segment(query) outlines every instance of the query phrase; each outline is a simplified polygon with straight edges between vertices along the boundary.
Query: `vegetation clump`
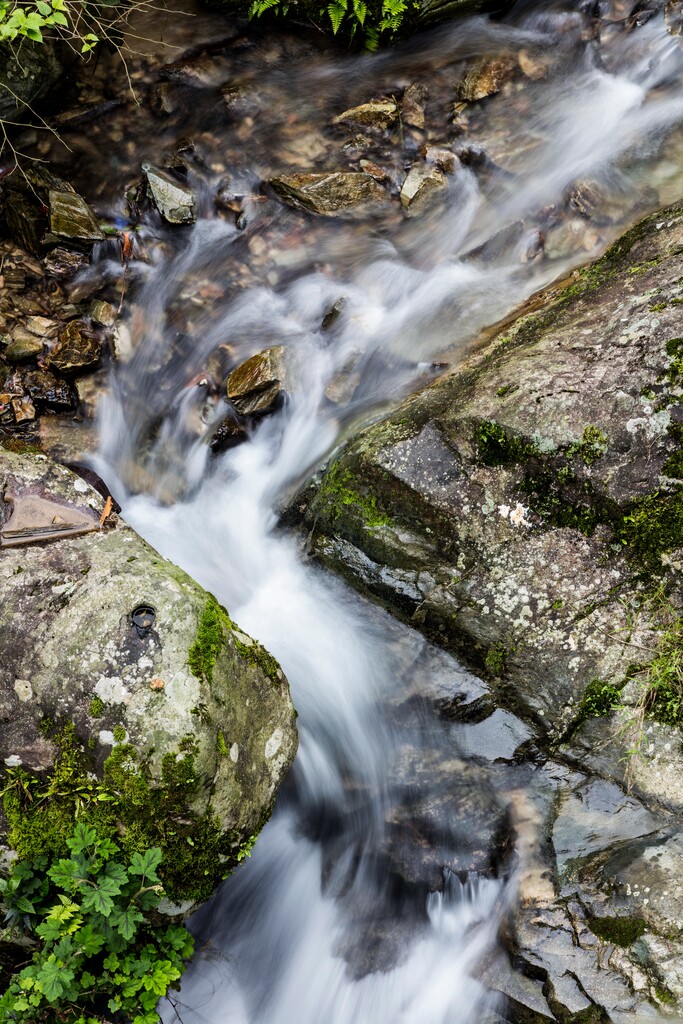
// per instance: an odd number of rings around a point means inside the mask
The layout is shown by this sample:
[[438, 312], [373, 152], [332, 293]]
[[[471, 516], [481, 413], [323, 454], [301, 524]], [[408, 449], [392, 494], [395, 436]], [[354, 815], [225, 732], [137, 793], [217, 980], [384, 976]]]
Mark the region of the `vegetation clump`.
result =
[[273, 683], [281, 684], [283, 676], [278, 663], [260, 643], [240, 631], [227, 612], [212, 595], [209, 595], [201, 614], [196, 637], [188, 653], [188, 665], [192, 673], [198, 678], [206, 678], [210, 684], [213, 680], [213, 672], [218, 656], [225, 646], [229, 638], [237, 651], [248, 663], [259, 668]]
[[683, 727], [683, 618], [677, 617], [663, 630], [656, 655], [646, 669], [641, 704], [647, 716], [665, 724], [676, 727]]
[[78, 823], [66, 842], [68, 856], [59, 858], [40, 857], [15, 863], [8, 878], [0, 880], [0, 886], [7, 922], [40, 942], [29, 963], [13, 976], [0, 1001], [0, 1022], [24, 1022], [28, 1024], [93, 1024], [121, 1018], [134, 1024], [159, 1024], [155, 1004], [177, 983], [194, 948], [193, 938], [185, 928], [171, 925], [165, 928], [153, 926], [150, 916], [162, 900], [164, 889], [159, 873], [163, 852], [155, 847], [123, 857], [119, 845], [84, 823]]
[[605, 717], [621, 704], [621, 695], [619, 689], [599, 678], [595, 678], [589, 682], [584, 691], [579, 707], [579, 720], [584, 722], [587, 718], [596, 717]]
[[91, 754], [82, 748], [70, 724], [52, 736], [57, 748], [54, 768], [45, 779], [19, 768], [7, 770], [2, 794], [10, 847], [23, 859], [32, 860], [45, 855], [57, 859], [66, 853], [75, 818], [93, 828], [104, 838], [114, 838], [128, 856], [158, 846], [163, 852], [162, 882], [171, 900], [206, 900], [240, 859], [241, 835], [221, 830], [220, 823], [210, 812], [199, 814], [192, 806], [201, 786], [195, 765], [196, 751], [188, 738], [183, 751], [163, 756], [160, 781], [151, 781], [145, 765], [138, 762], [134, 747], [125, 743], [115, 747], [104, 765], [102, 782], [95, 776]]
[[497, 466], [525, 461], [534, 455], [538, 454], [536, 447], [519, 436], [511, 434], [494, 421], [483, 420], [479, 423], [475, 431], [475, 441], [481, 462], [489, 466]]
[[[321, 27], [330, 28], [335, 35], [341, 31], [351, 39], [357, 34], [362, 38], [366, 49], [376, 50], [381, 42], [390, 42], [400, 34], [400, 30], [408, 23], [411, 14], [421, 9], [418, 0], [331, 0], [320, 9]], [[253, 0], [249, 10], [249, 17], [260, 17], [267, 12], [284, 16], [297, 10], [297, 0]]]

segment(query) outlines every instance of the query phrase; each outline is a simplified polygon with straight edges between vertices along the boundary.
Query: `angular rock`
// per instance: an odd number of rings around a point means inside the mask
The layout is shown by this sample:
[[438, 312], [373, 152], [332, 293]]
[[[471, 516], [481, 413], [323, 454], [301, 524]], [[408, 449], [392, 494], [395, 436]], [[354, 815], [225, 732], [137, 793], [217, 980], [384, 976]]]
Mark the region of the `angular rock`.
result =
[[428, 88], [418, 83], [413, 83], [405, 89], [401, 103], [401, 118], [404, 123], [420, 128], [424, 128], [425, 124], [425, 105], [429, 96]]
[[474, 64], [463, 77], [457, 87], [457, 94], [460, 101], [472, 102], [486, 98], [500, 91], [502, 87], [512, 76], [517, 65], [516, 59], [507, 56], [492, 58], [483, 58]]
[[280, 176], [269, 180], [268, 184], [282, 199], [290, 205], [325, 216], [331, 216], [361, 210], [369, 205], [385, 202], [388, 197], [385, 191], [370, 174], [355, 172], [331, 172], [327, 173], [305, 173]]
[[291, 383], [291, 360], [285, 346], [277, 346], [256, 354], [232, 371], [227, 380], [226, 389], [228, 398], [239, 415], [261, 415], [274, 410], [283, 399]]
[[51, 350], [46, 360], [46, 365], [60, 373], [67, 374], [74, 374], [95, 367], [101, 356], [101, 342], [83, 321], [74, 320], [69, 322], [59, 336], [58, 342]]
[[374, 128], [378, 130], [385, 130], [399, 117], [399, 109], [394, 99], [384, 98], [371, 101], [346, 110], [334, 118], [333, 124], [338, 125], [350, 124]]
[[[104, 499], [83, 479], [44, 458], [0, 453], [4, 486], [0, 509], [5, 538], [21, 506], [39, 505], [34, 513], [44, 524], [42, 542], [4, 550], [0, 564], [3, 598], [0, 638], [3, 654], [0, 670], [0, 760], [30, 772], [49, 772], [64, 741], [76, 746], [84, 775], [93, 770], [99, 779], [131, 779], [137, 798], [119, 797], [117, 841], [127, 847], [149, 827], [159, 831], [159, 842], [166, 851], [167, 891], [173, 901], [204, 899], [233, 865], [240, 845], [256, 834], [271, 811], [275, 794], [296, 750], [295, 718], [286, 680], [273, 658], [235, 625], [210, 595], [146, 544], [121, 520], [110, 530], [98, 527]], [[31, 813], [32, 836], [40, 835], [42, 818], [49, 827], [51, 809], [44, 805], [8, 817], [11, 842], [25, 843], [25, 815]], [[156, 794], [167, 800], [168, 814], [154, 825], [145, 806]], [[63, 539], [47, 539], [49, 531], [62, 528]], [[79, 535], [79, 521], [92, 531]]]
[[88, 257], [82, 253], [57, 246], [45, 257], [45, 268], [50, 275], [56, 278], [66, 280], [72, 277], [88, 263]]
[[188, 186], [182, 184], [167, 172], [147, 162], [143, 162], [142, 168], [147, 184], [148, 194], [161, 215], [170, 223], [179, 224], [195, 222], [196, 214], [196, 207], [194, 194]]
[[31, 422], [36, 419], [36, 412], [35, 407], [29, 398], [16, 398], [11, 400], [10, 404], [14, 415], [15, 422], [19, 424]]
[[79, 195], [72, 191], [60, 191], [51, 188], [48, 194], [49, 220], [49, 227], [52, 234], [62, 241], [75, 241], [92, 242], [102, 240], [104, 236], [91, 209]]
[[83, 248], [104, 237], [90, 208], [69, 183], [57, 177], [41, 165], [33, 165], [26, 168], [21, 178], [14, 175], [3, 189], [2, 204], [10, 234], [25, 249], [37, 256], [42, 256], [46, 246], [53, 246], [65, 241]]
[[412, 213], [417, 212], [425, 207], [433, 196], [447, 187], [446, 178], [438, 166], [419, 165], [415, 164], [410, 170], [401, 187], [400, 196], [401, 203], [404, 208]]
[[75, 397], [70, 386], [66, 381], [60, 380], [47, 370], [38, 369], [21, 371], [16, 378], [19, 388], [27, 393], [34, 402], [40, 406], [58, 410], [71, 409], [75, 404]]
[[107, 327], [113, 327], [116, 321], [117, 313], [113, 305], [105, 301], [100, 300], [96, 300], [92, 302], [88, 311], [88, 315], [94, 322]]

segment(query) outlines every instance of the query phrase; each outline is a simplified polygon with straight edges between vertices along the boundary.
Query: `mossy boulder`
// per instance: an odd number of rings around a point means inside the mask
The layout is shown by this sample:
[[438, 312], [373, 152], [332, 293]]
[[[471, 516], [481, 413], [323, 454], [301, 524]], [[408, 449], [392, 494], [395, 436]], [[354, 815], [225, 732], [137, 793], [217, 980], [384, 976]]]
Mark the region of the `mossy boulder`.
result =
[[22, 856], [59, 855], [76, 813], [132, 850], [158, 845], [164, 850], [166, 895], [177, 904], [205, 899], [245, 852], [270, 813], [276, 793], [296, 751], [295, 715], [286, 679], [274, 659], [234, 624], [225, 610], [184, 573], [154, 551], [123, 522], [110, 517], [100, 526], [104, 500], [81, 478], [42, 457], [1, 452], [3, 490], [0, 505], [3, 603], [0, 615], [0, 644], [3, 654], [0, 676], [0, 756], [7, 771], [3, 838]]
[[625, 683], [658, 643], [655, 591], [677, 606], [680, 596], [679, 549], [683, 548], [683, 486], [678, 466], [683, 436], [683, 341], [683, 208], [673, 207], [646, 219], [617, 241], [602, 259], [540, 296], [452, 373], [403, 403], [390, 417], [358, 434], [338, 453], [302, 504], [315, 555], [460, 656], [490, 680], [497, 702], [533, 725], [543, 743], [558, 744], [595, 716], [582, 699], [595, 679], [612, 695], [604, 714], [611, 715]]

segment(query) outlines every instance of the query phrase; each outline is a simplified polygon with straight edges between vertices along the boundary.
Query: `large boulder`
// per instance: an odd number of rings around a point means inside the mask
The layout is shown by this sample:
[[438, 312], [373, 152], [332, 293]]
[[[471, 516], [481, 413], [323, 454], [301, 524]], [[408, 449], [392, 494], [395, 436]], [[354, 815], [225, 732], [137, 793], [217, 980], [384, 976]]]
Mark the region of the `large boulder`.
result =
[[316, 554], [364, 589], [368, 589], [496, 682], [500, 702], [558, 740], [586, 718], [580, 704], [588, 683], [597, 678], [622, 687], [634, 662], [647, 660], [633, 645], [653, 650], [647, 600], [655, 582], [663, 580], [675, 606], [679, 583], [677, 550], [683, 547], [683, 505], [681, 443], [681, 319], [683, 211], [675, 207], [647, 219], [618, 241], [600, 261], [533, 302], [535, 310], [509, 324], [458, 370], [407, 401], [392, 416], [357, 435], [330, 464], [306, 509]]
[[172, 901], [190, 903], [206, 898], [242, 855], [270, 814], [275, 794], [295, 754], [297, 738], [288, 684], [276, 662], [258, 643], [240, 630], [217, 601], [111, 514], [101, 521], [111, 506], [86, 481], [43, 457], [2, 452], [0, 571], [2, 585], [0, 695], [0, 757], [8, 770], [3, 837], [21, 856], [59, 852], [77, 811], [132, 849], [160, 845], [165, 852], [167, 894]]
[[506, 939], [526, 977], [511, 973], [505, 960], [486, 965], [486, 981], [507, 994], [515, 1008], [514, 1020], [624, 1020], [683, 999], [679, 872], [679, 824], [683, 801], [681, 654], [683, 647], [683, 455], [683, 324], [683, 207], [676, 206], [649, 217], [618, 240], [602, 259], [534, 299], [450, 374], [404, 402], [391, 416], [352, 437], [293, 508], [311, 530], [311, 553], [477, 669], [485, 681], [474, 725], [457, 702], [443, 711], [460, 721], [462, 748], [476, 755], [534, 765], [531, 794], [512, 793], [520, 898]]

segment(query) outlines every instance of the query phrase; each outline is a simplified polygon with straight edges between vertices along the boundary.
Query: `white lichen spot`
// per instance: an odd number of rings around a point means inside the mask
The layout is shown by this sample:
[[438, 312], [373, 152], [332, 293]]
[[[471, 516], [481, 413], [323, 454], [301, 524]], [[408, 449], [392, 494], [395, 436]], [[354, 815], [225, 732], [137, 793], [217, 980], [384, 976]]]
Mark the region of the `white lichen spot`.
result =
[[32, 686], [30, 681], [22, 679], [16, 679], [14, 683], [14, 689], [20, 701], [25, 702], [31, 700], [33, 696]]
[[502, 504], [498, 506], [498, 510], [500, 515], [504, 519], [508, 517], [511, 510], [510, 506], [506, 504]]
[[8, 757], [4, 759], [4, 763], [8, 768], [12, 768], [20, 766], [22, 764], [22, 760], [20, 756], [16, 754], [13, 754]]
[[98, 734], [98, 738], [100, 742], [103, 746], [116, 746], [116, 741], [112, 731], [108, 730], [100, 730]]
[[229, 753], [230, 759], [235, 763], [237, 763], [239, 755], [239, 747], [236, 742], [232, 744]]
[[540, 433], [536, 431], [531, 434], [531, 440], [538, 451], [544, 454], [553, 454], [557, 449], [557, 445], [551, 439], [540, 434]]
[[73, 486], [76, 491], [83, 494], [89, 492], [89, 486], [84, 479], [78, 478], [73, 482]]
[[527, 510], [519, 501], [509, 515], [509, 521], [513, 526], [518, 527], [522, 526], [531, 527], [531, 522], [526, 517]]
[[130, 694], [120, 678], [116, 676], [111, 677], [101, 676], [94, 688], [95, 694], [101, 698], [105, 703], [114, 704], [128, 703], [130, 699]]
[[234, 629], [232, 632], [234, 637], [241, 643], [248, 647], [253, 646], [254, 642], [252, 638], [238, 630]]
[[283, 731], [277, 727], [267, 741], [265, 747], [265, 757], [269, 759], [273, 758], [281, 746], [283, 738]]

